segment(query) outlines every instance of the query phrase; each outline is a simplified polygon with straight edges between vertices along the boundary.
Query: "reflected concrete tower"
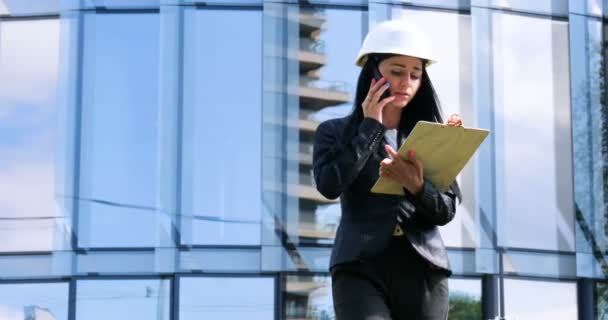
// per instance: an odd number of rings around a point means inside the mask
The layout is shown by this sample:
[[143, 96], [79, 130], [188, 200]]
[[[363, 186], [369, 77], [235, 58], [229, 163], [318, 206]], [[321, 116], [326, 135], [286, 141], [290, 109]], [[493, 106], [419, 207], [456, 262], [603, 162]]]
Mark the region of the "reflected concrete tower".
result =
[[317, 217], [320, 206], [336, 203], [336, 200], [329, 200], [324, 197], [316, 190], [312, 173], [312, 157], [314, 133], [319, 123], [311, 119], [312, 114], [324, 108], [344, 104], [351, 100], [345, 83], [321, 80], [321, 69], [327, 62], [325, 51], [325, 43], [321, 40], [326, 20], [323, 9], [309, 9], [301, 8], [299, 14], [299, 73], [300, 79], [297, 93], [300, 107], [298, 120], [300, 149], [299, 156], [299, 186], [298, 190], [299, 208], [298, 234], [301, 241], [314, 243], [332, 241], [338, 221], [323, 221], [326, 217]]

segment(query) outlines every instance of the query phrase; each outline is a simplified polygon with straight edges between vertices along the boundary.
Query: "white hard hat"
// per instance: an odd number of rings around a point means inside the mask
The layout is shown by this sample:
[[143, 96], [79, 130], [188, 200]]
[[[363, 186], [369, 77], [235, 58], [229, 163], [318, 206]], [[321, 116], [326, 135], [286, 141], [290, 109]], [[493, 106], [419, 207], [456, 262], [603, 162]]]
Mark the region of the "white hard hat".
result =
[[429, 37], [421, 30], [414, 25], [407, 23], [402, 20], [389, 20], [377, 24], [367, 35], [364, 40], [358, 56], [355, 62], [357, 66], [362, 67], [366, 62], [369, 54], [376, 53], [394, 54], [411, 56], [421, 58], [427, 60], [427, 66], [437, 61], [433, 53]]

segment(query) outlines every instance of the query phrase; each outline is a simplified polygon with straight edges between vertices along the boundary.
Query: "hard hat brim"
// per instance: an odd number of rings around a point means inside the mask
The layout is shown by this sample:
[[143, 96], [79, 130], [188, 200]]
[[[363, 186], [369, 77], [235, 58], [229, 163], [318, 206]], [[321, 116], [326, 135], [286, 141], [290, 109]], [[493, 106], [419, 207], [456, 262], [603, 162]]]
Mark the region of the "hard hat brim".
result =
[[366, 64], [370, 54], [375, 54], [373, 53], [382, 54], [393, 54], [398, 55], [415, 57], [421, 59], [426, 60], [427, 62], [425, 66], [426, 67], [431, 66], [429, 65], [437, 63], [437, 60], [433, 58], [423, 57], [415, 55], [407, 54], [403, 54], [392, 52], [374, 52], [372, 53], [363, 53], [359, 55], [355, 61], [355, 64], [360, 67], [362, 67]]

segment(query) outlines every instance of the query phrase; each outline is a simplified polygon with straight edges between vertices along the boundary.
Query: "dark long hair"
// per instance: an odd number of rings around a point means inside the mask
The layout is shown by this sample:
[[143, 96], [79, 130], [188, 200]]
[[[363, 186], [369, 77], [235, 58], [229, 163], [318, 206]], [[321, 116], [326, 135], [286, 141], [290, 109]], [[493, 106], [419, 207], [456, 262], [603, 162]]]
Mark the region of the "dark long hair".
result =
[[[425, 121], [443, 123], [441, 108], [439, 100], [426, 70], [426, 60], [422, 59], [422, 71], [421, 84], [418, 90], [412, 99], [402, 111], [399, 124], [398, 132], [399, 138], [408, 136], [418, 121]], [[377, 68], [381, 61], [395, 55], [387, 54], [372, 54], [367, 60], [361, 71], [358, 79], [354, 107], [350, 117], [349, 123], [345, 132], [346, 136], [352, 136], [363, 119], [363, 113], [362, 104], [368, 93], [373, 75], [373, 68]], [[450, 187], [451, 191], [455, 193], [460, 202], [462, 200], [462, 194], [457, 182], [455, 180]]]

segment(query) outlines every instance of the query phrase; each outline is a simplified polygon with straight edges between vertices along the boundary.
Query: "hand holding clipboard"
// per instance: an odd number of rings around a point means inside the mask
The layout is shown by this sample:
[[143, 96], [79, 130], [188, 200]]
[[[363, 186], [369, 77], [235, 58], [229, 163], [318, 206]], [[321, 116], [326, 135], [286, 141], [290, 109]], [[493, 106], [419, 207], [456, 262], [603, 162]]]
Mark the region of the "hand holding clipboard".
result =
[[[424, 164], [424, 178], [432, 183], [438, 189], [442, 191], [446, 190], [489, 134], [488, 130], [483, 129], [459, 127], [436, 123], [420, 121], [416, 125], [398, 152], [402, 159], [408, 159], [408, 150], [416, 150], [416, 157]], [[380, 177], [372, 188], [371, 192], [399, 195], [404, 195], [403, 187], [395, 181]]]

